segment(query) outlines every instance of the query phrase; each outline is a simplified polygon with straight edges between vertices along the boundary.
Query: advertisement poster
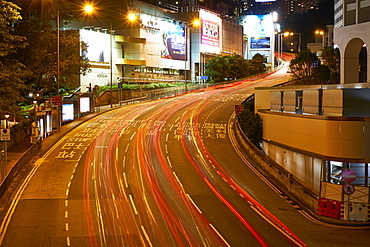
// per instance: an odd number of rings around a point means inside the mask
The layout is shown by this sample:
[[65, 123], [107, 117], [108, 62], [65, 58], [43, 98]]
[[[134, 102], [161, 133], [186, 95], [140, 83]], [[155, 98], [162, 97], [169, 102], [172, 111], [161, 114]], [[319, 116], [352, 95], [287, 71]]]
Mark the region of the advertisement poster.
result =
[[209, 20], [202, 20], [202, 36], [201, 34], [202, 40], [202, 44], [209, 45], [207, 46], [219, 47], [219, 26], [217, 22], [213, 22]]
[[250, 43], [250, 49], [271, 49], [271, 35], [273, 35], [273, 23], [271, 15], [247, 15], [243, 21], [244, 33], [249, 37]]
[[185, 28], [181, 25], [170, 22], [162, 21], [161, 27], [162, 39], [162, 43], [161, 56], [162, 58], [178, 60], [185, 60], [185, 56], [186, 52], [185, 50], [186, 46], [185, 37]]
[[63, 104], [62, 107], [62, 121], [67, 121], [74, 120], [74, 108], [73, 104]]
[[221, 39], [222, 21], [220, 17], [216, 15], [206, 11], [202, 10], [200, 10], [201, 28], [201, 52], [207, 52], [219, 54], [221, 51]]
[[80, 39], [87, 44], [87, 51], [81, 55], [89, 60], [89, 61], [94, 62], [109, 62], [110, 60], [110, 35], [108, 34], [87, 30], [80, 30]]

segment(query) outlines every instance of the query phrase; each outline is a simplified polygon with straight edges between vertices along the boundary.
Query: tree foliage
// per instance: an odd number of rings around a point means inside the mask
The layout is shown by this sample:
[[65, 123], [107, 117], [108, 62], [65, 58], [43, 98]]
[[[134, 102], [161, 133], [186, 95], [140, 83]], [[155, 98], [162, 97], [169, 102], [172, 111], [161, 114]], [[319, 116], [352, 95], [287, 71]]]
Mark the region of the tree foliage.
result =
[[236, 79], [245, 78], [252, 75], [264, 72], [265, 68], [266, 59], [261, 55], [257, 54], [249, 61], [244, 59], [242, 56], [234, 54], [235, 55], [219, 56], [212, 59], [208, 59], [206, 64], [205, 75], [209, 77], [213, 82], [221, 82], [230, 79]]
[[321, 53], [322, 60], [323, 64], [327, 67], [330, 73], [329, 82], [332, 84], [338, 84], [340, 79], [339, 62], [339, 55], [333, 47], [330, 46], [326, 46], [322, 48]]
[[263, 136], [263, 131], [262, 120], [261, 116], [257, 113], [254, 113], [254, 98], [249, 98], [244, 102], [243, 103], [244, 107], [244, 111], [238, 115], [238, 118], [240, 126], [244, 133], [252, 143], [256, 146], [260, 148], [260, 144], [261, 144]]
[[25, 69], [24, 65], [14, 58], [15, 53], [26, 46], [25, 39], [24, 37], [14, 34], [14, 23], [20, 20], [22, 18], [19, 14], [19, 7], [12, 3], [2, 0], [0, 0], [0, 72], [0, 114], [2, 115], [12, 113], [13, 116], [17, 109], [17, 104], [19, 101], [23, 101], [22, 93], [26, 88], [23, 81], [26, 75]]
[[329, 84], [327, 83], [335, 84], [339, 83], [339, 56], [332, 47], [324, 47], [321, 51], [321, 61], [315, 53], [309, 50], [305, 50], [297, 53], [295, 58], [291, 60], [290, 67], [291, 72], [293, 77], [298, 84]]
[[296, 54], [295, 58], [291, 60], [290, 65], [290, 69], [293, 77], [297, 80], [304, 83], [305, 84], [316, 84], [314, 81], [314, 71], [315, 69], [320, 63], [319, 59], [315, 53], [308, 49], [300, 52]]
[[[26, 36], [30, 45], [24, 51], [20, 59], [27, 67], [31, 71], [31, 75], [28, 79], [28, 83], [32, 86], [33, 90], [40, 95], [49, 97], [57, 94], [58, 63], [57, 48], [57, 32], [47, 21], [41, 22], [29, 22], [20, 27], [20, 32]], [[60, 79], [59, 84], [61, 91], [77, 88], [79, 84], [79, 77], [80, 73], [85, 73], [88, 69], [88, 61], [80, 55], [80, 49], [86, 50], [86, 45], [79, 40], [79, 34], [77, 30], [67, 30], [60, 30], [59, 48], [60, 52], [59, 63], [59, 75]]]

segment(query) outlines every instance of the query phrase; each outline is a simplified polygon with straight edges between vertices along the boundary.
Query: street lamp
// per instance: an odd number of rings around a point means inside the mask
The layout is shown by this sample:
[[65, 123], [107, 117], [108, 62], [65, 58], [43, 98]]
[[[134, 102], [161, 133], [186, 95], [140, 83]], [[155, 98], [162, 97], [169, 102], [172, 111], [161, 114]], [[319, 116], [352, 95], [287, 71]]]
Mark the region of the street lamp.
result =
[[[4, 152], [5, 158], [4, 165], [2, 171], [2, 180], [1, 180], [2, 182], [5, 178], [7, 171], [7, 141], [9, 140], [4, 140]], [[10, 116], [9, 114], [5, 114], [4, 117], [5, 117], [4, 128], [5, 131], [8, 131], [8, 119]]]
[[285, 32], [283, 33], [284, 37], [287, 37], [295, 35], [299, 35], [298, 45], [297, 50], [299, 53], [301, 50], [301, 33], [287, 32]]
[[[191, 77], [191, 28], [194, 27], [198, 27], [201, 25], [201, 21], [199, 19], [195, 19], [190, 22], [191, 23], [186, 22], [184, 23], [185, 31], [185, 60], [184, 58], [185, 64], [184, 76], [185, 82], [185, 94], [187, 91], [187, 58], [189, 54], [190, 67], [189, 65], [190, 78]], [[188, 40], [190, 41], [189, 44], [189, 50], [190, 52], [188, 52]]]
[[[113, 107], [113, 60], [113, 19], [114, 18], [110, 17], [109, 32], [110, 38], [109, 36], [110, 48], [110, 59], [109, 63], [110, 71], [110, 78], [109, 82], [110, 86], [110, 105], [112, 109]], [[95, 6], [91, 5], [85, 5], [84, 9], [86, 14], [87, 13], [90, 14], [94, 13], [96, 9]], [[127, 18], [129, 22], [133, 22], [136, 21], [137, 17], [136, 13], [131, 11], [127, 14]]]
[[[57, 29], [56, 27], [57, 35], [57, 96], [60, 96], [60, 13], [59, 0], [57, 0], [56, 2], [57, 18], [56, 22]], [[57, 124], [57, 131], [61, 130], [60, 129], [61, 121], [61, 110], [59, 104], [57, 107], [57, 119], [58, 117]], [[89, 4], [87, 4], [83, 6], [83, 8], [84, 12], [88, 14], [93, 12], [93, 6]]]
[[[325, 32], [322, 30], [316, 30], [315, 33], [317, 35], [321, 35], [322, 37], [322, 45], [324, 48], [325, 44], [325, 39], [324, 41], [325, 37]], [[316, 43], [316, 40], [315, 41]]]

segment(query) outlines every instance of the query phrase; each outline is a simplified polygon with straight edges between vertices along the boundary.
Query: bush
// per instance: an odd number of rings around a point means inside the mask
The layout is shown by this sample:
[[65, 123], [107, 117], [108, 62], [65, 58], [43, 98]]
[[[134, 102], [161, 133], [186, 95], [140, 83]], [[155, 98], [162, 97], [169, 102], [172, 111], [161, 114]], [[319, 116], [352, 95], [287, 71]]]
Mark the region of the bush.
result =
[[238, 115], [238, 118], [240, 126], [244, 133], [253, 144], [259, 148], [261, 148], [261, 145], [263, 134], [262, 118], [261, 117], [258, 113], [254, 113], [254, 98], [249, 98], [244, 102], [243, 103], [244, 107], [244, 111]]

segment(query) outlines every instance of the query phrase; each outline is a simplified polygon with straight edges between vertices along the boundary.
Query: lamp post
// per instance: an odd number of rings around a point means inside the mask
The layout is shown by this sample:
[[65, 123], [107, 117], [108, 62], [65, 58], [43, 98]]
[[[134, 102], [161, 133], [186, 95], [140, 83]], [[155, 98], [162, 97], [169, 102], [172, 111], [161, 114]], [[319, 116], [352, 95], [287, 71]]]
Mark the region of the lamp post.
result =
[[[110, 107], [113, 108], [113, 37], [113, 19], [114, 18], [110, 17], [109, 30], [109, 36], [110, 48], [109, 46], [110, 52], [110, 57], [109, 61], [110, 73], [109, 81], [110, 87]], [[91, 14], [96, 11], [94, 10], [96, 9], [95, 6], [88, 4], [84, 6], [84, 9], [85, 13]], [[131, 12], [131, 10], [127, 15], [127, 20], [128, 18], [129, 22], [133, 22], [136, 21], [137, 17], [135, 12]]]
[[[2, 181], [4, 180], [7, 173], [7, 142], [8, 140], [5, 139], [4, 142], [4, 158], [5, 156], [4, 165], [2, 171], [2, 178], [1, 182]], [[8, 128], [8, 118], [11, 116], [8, 114], [3, 115], [5, 116], [4, 128], [5, 132], [7, 132], [9, 131]], [[10, 133], [6, 133], [10, 135]]]
[[285, 32], [283, 33], [284, 37], [287, 37], [295, 35], [299, 35], [298, 43], [297, 52], [300, 52], [301, 50], [301, 33], [287, 32]]
[[322, 37], [322, 47], [326, 46], [325, 45], [325, 32], [322, 30], [316, 30], [315, 33], [317, 35], [321, 35]]
[[[189, 57], [190, 64], [189, 66], [190, 78], [191, 76], [191, 43], [192, 45], [191, 38], [191, 27], [198, 27], [201, 25], [201, 21], [198, 19], [194, 19], [190, 22], [191, 23], [185, 22], [184, 26], [185, 30], [185, 68], [184, 72], [185, 86], [185, 94], [187, 91], [187, 57]], [[189, 44], [189, 50], [188, 47], [188, 42]], [[202, 58], [199, 58], [199, 62], [201, 59]], [[188, 41], [189, 39], [189, 43]]]

